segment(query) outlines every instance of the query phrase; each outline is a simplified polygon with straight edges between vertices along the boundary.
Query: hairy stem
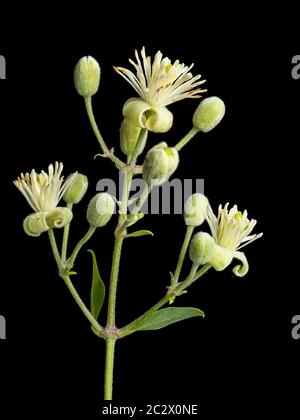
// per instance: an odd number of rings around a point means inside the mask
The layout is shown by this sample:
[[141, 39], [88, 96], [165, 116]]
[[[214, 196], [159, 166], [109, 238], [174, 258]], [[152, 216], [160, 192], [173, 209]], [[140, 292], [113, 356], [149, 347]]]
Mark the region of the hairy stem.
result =
[[69, 276], [63, 272], [64, 267], [60, 257], [53, 229], [49, 229], [48, 233], [52, 251], [59, 270], [60, 276], [64, 281], [74, 299], [86, 317], [92, 325], [97, 333], [98, 337], [104, 337], [104, 329], [97, 321], [90, 312], [80, 297], [78, 293], [73, 285]]
[[174, 287], [178, 284], [178, 280], [180, 275], [183, 263], [192, 234], [193, 234], [194, 226], [187, 226], [185, 237], [183, 242], [178, 261], [176, 269], [173, 278], [171, 282], [171, 286]]
[[97, 228], [90, 226], [87, 232], [80, 240], [75, 247], [69, 259], [68, 260], [68, 266], [71, 268], [74, 264], [76, 258], [83, 245], [91, 238]]
[[176, 148], [178, 152], [179, 151], [195, 136], [199, 131], [195, 128], [193, 127], [179, 142], [175, 145], [175, 150]]
[[[62, 245], [61, 258], [63, 263], [66, 261], [67, 253], [68, 240], [69, 236], [70, 227], [70, 223], [68, 223], [64, 228]], [[67, 203], [67, 208], [71, 210], [72, 210], [73, 204], [71, 203]]]
[[106, 350], [105, 371], [104, 393], [104, 400], [112, 400], [113, 382], [114, 355], [115, 345], [116, 339], [113, 337], [108, 337], [106, 340]]

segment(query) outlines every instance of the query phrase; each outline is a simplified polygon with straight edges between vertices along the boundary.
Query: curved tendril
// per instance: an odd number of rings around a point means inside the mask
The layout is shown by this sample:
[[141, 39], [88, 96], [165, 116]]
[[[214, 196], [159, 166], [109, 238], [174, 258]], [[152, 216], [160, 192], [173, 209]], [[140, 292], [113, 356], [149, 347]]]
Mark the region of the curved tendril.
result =
[[242, 262], [242, 265], [238, 265], [234, 267], [232, 271], [236, 276], [241, 277], [245, 276], [249, 270], [249, 265], [246, 257], [244, 253], [239, 251], [235, 251], [234, 254], [234, 258], [235, 258]]

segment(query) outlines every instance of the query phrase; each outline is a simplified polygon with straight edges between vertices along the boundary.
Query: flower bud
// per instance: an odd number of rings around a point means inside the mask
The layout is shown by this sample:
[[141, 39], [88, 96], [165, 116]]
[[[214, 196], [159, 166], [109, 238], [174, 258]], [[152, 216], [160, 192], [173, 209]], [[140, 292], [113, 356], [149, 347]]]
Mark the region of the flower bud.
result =
[[[140, 135], [141, 127], [134, 125], [129, 119], [125, 118], [122, 123], [120, 129], [120, 144], [122, 152], [126, 155], [132, 154], [135, 150], [136, 145]], [[137, 156], [143, 152], [146, 142], [147, 136], [147, 132], [143, 139], [141, 143], [137, 152]]]
[[52, 228], [61, 228], [65, 226], [70, 223], [73, 217], [73, 214], [71, 210], [65, 207], [57, 207], [48, 213], [46, 218], [48, 226]]
[[213, 255], [214, 251], [217, 246], [215, 243], [213, 238], [208, 233], [204, 232], [200, 232], [195, 234], [190, 242], [189, 251], [190, 258], [194, 264], [201, 265], [205, 264], [209, 262], [210, 263], [211, 256]]
[[73, 180], [67, 189], [63, 196], [64, 201], [69, 204], [75, 204], [79, 203], [85, 194], [87, 190], [88, 186], [88, 179], [85, 175], [78, 173], [77, 173], [74, 178], [74, 174], [70, 175], [66, 180], [67, 183], [69, 178], [73, 177]]
[[75, 87], [79, 95], [86, 97], [93, 96], [97, 92], [99, 87], [101, 70], [99, 65], [97, 61], [91, 56], [83, 57], [77, 62], [74, 71], [74, 79]]
[[193, 124], [196, 129], [200, 131], [208, 132], [213, 129], [222, 119], [225, 113], [225, 104], [220, 98], [216, 97], [210, 97], [201, 101], [201, 102], [194, 113], [193, 118]]
[[101, 227], [107, 224], [115, 210], [115, 203], [111, 195], [107, 193], [97, 193], [91, 200], [88, 206], [87, 213], [87, 219], [90, 225], [94, 227]]
[[36, 237], [40, 236], [41, 233], [46, 231], [49, 230], [49, 227], [46, 220], [47, 213], [45, 212], [36, 212], [38, 213], [33, 213], [29, 215], [24, 219], [23, 223], [23, 227], [26, 234], [30, 236]]
[[168, 131], [172, 127], [173, 121], [173, 114], [165, 107], [151, 107], [151, 105], [139, 98], [131, 98], [124, 104], [123, 111], [123, 116], [130, 121], [135, 125], [142, 128], [146, 128], [150, 131], [158, 133], [163, 133]]
[[209, 203], [207, 198], [203, 194], [199, 193], [196, 193], [189, 196], [185, 203], [184, 210], [184, 219], [186, 225], [195, 226], [200, 226], [204, 221], [206, 217], [207, 213], [207, 208]]
[[145, 160], [143, 166], [143, 178], [148, 184], [159, 185], [163, 183], [173, 174], [177, 167], [179, 163], [179, 158], [178, 151], [174, 148], [168, 147], [166, 143], [162, 142], [150, 149], [146, 155]]

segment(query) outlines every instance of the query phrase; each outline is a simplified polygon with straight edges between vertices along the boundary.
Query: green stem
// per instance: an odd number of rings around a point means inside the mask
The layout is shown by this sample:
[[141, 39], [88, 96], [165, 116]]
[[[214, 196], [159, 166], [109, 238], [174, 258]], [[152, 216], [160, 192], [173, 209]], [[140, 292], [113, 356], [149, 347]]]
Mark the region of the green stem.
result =
[[194, 226], [187, 226], [185, 237], [183, 242], [178, 261], [174, 276], [173, 277], [171, 282], [171, 286], [174, 287], [178, 284], [178, 280], [181, 272], [182, 267], [190, 240], [192, 236], [194, 228]]
[[107, 157], [113, 161], [118, 169], [122, 169], [125, 165], [125, 163], [119, 159], [114, 155], [113, 150], [109, 150], [101, 134], [94, 116], [92, 105], [92, 98], [90, 97], [86, 97], [84, 98], [85, 102], [85, 105], [88, 117], [94, 133], [99, 143], [103, 153], [105, 157]]
[[103, 328], [97, 321], [93, 316], [84, 303], [79, 295], [72, 282], [69, 276], [67, 275], [63, 275], [60, 277], [62, 277], [71, 294], [83, 313], [97, 332], [99, 337], [104, 337], [104, 330]]
[[119, 271], [121, 252], [123, 242], [124, 238], [120, 235], [117, 234], [114, 247], [113, 254], [112, 266], [110, 282], [107, 318], [107, 328], [115, 328], [115, 312], [117, 287]]
[[80, 250], [85, 243], [91, 238], [97, 228], [90, 226], [87, 232], [80, 240], [75, 247], [70, 257], [67, 262], [69, 267], [71, 268], [74, 264], [76, 258]]
[[[123, 191], [120, 209], [120, 213], [117, 227], [115, 233], [115, 242], [114, 246], [109, 290], [106, 331], [108, 335], [106, 342], [106, 358], [105, 367], [104, 390], [104, 400], [112, 400], [113, 378], [114, 356], [114, 351], [116, 338], [114, 335], [116, 328], [115, 320], [116, 316], [116, 302], [117, 288], [122, 247], [124, 238], [123, 234], [126, 221], [128, 206], [128, 199], [133, 173], [126, 170], [123, 183]], [[127, 165], [135, 166], [139, 147], [148, 131], [142, 129], [133, 154], [128, 156]]]
[[54, 257], [59, 270], [61, 270], [63, 267], [62, 261], [59, 253], [56, 241], [54, 232], [52, 228], [51, 227], [48, 231], [48, 234], [53, 254]]
[[53, 229], [49, 229], [48, 233], [51, 246], [54, 257], [60, 272], [60, 277], [62, 277], [70, 292], [85, 316], [93, 326], [97, 332], [100, 337], [104, 337], [104, 329], [97, 321], [90, 312], [80, 297], [78, 293], [72, 283], [69, 276], [63, 273], [64, 268], [60, 257], [54, 234]]
[[[69, 236], [70, 227], [70, 223], [68, 223], [64, 228], [62, 245], [61, 258], [64, 263], [66, 261], [67, 253], [68, 240]], [[67, 203], [67, 208], [71, 210], [72, 210], [73, 204], [71, 203]]]
[[175, 150], [176, 148], [178, 152], [179, 151], [196, 135], [199, 132], [194, 126], [179, 142], [175, 145]]
[[92, 104], [92, 99], [90, 96], [84, 98], [85, 102], [85, 105], [88, 117], [95, 135], [100, 145], [103, 152], [104, 153], [110, 152], [101, 134], [96, 122], [93, 111]]
[[170, 301], [170, 297], [179, 295], [183, 291], [195, 281], [203, 275], [209, 270], [210, 266], [209, 264], [204, 265], [197, 273], [198, 266], [193, 264], [193, 265], [189, 274], [185, 280], [177, 285], [173, 290], [172, 288], [172, 294], [168, 293], [159, 301], [147, 311], [142, 315], [119, 330], [119, 338], [122, 338], [135, 332], [137, 327], [139, 323], [148, 317], [148, 316], [156, 311]]
[[113, 380], [114, 357], [114, 352], [116, 339], [113, 337], [108, 337], [106, 340], [106, 353], [105, 370], [104, 391], [104, 400], [112, 400]]

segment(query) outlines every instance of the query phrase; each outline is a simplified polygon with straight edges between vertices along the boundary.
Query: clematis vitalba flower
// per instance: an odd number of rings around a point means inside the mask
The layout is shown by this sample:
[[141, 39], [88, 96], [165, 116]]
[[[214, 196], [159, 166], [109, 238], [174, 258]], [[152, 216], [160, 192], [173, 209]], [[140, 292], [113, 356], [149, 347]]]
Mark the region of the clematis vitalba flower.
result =
[[249, 267], [246, 256], [239, 250], [252, 242], [260, 238], [263, 234], [254, 234], [250, 235], [257, 222], [253, 219], [249, 220], [246, 209], [243, 213], [239, 211], [236, 205], [229, 209], [229, 202], [223, 208], [220, 204], [217, 217], [213, 212], [209, 204], [208, 206], [206, 219], [210, 227], [212, 236], [204, 232], [200, 232], [195, 235], [190, 244], [190, 257], [194, 263], [203, 264], [209, 263], [216, 271], [221, 271], [229, 266], [234, 258], [240, 260], [242, 264], [234, 267], [233, 271], [235, 275], [241, 277], [248, 273]]
[[41, 171], [41, 173], [36, 173], [34, 169], [29, 173], [22, 174], [14, 181], [14, 185], [19, 189], [34, 212], [25, 218], [23, 225], [25, 232], [31, 236], [39, 236], [42, 232], [46, 231], [51, 227], [62, 227], [69, 223], [72, 218], [72, 214], [71, 210], [65, 207], [58, 207], [58, 203], [68, 188], [72, 183], [77, 173], [72, 174], [65, 182], [62, 175], [63, 165], [62, 163], [55, 162], [55, 165], [50, 164], [48, 167], [48, 173]]
[[187, 66], [177, 60], [173, 63], [158, 50], [152, 62], [151, 56], [146, 56], [145, 48], [142, 48], [140, 55], [135, 51], [136, 62], [130, 59], [129, 61], [135, 69], [135, 73], [123, 67], [113, 67], [135, 90], [138, 94], [140, 98], [131, 98], [125, 104], [123, 110], [124, 117], [136, 125], [154, 132], [166, 132], [171, 128], [173, 121], [173, 115], [166, 107], [175, 102], [188, 98], [197, 98], [201, 97], [199, 94], [207, 90], [199, 87], [205, 82], [200, 75], [194, 76], [190, 71], [194, 65]]

